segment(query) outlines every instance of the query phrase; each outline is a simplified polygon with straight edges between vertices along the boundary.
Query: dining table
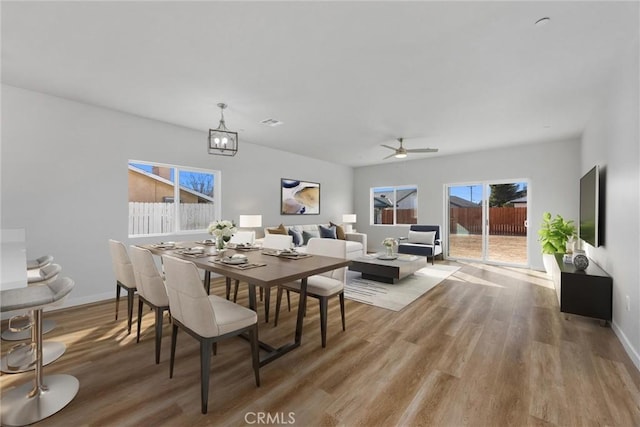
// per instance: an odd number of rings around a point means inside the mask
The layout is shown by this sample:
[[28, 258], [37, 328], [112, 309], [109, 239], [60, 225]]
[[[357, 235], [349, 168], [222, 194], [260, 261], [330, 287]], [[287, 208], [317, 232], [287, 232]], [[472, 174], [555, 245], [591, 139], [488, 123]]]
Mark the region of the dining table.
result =
[[[284, 251], [275, 251], [253, 247], [226, 248], [221, 254], [213, 245], [205, 245], [201, 242], [175, 242], [175, 245], [157, 244], [137, 245], [147, 249], [153, 254], [159, 256], [167, 255], [191, 261], [199, 268], [204, 270], [204, 286], [209, 292], [212, 272], [225, 277], [227, 282], [227, 290], [231, 279], [242, 281], [248, 283], [249, 307], [257, 312], [256, 287], [262, 287], [268, 293], [272, 287], [299, 280], [301, 284], [294, 337], [293, 341], [277, 347], [259, 340], [260, 348], [268, 353], [260, 361], [261, 367], [275, 360], [301, 345], [307, 293], [307, 277], [351, 265], [351, 261], [346, 259]], [[236, 254], [246, 255], [246, 262], [235, 264], [226, 263]]]

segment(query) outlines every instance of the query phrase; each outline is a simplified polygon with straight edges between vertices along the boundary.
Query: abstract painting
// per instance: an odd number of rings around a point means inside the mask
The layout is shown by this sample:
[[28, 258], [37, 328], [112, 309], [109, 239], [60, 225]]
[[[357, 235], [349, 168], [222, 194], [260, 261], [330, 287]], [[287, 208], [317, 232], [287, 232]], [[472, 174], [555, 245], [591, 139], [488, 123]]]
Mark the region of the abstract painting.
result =
[[281, 214], [286, 215], [316, 215], [320, 213], [320, 183], [281, 178]]

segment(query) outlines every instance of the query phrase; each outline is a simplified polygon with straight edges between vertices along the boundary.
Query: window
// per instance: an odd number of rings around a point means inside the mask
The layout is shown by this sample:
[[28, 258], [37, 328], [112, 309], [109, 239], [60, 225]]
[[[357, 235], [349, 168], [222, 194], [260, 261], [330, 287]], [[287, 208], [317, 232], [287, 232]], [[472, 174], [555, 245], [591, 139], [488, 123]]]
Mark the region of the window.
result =
[[128, 222], [128, 236], [159, 235], [187, 231], [201, 231], [206, 229], [209, 223], [220, 218], [220, 189], [218, 184], [221, 172], [137, 161], [129, 161], [128, 168], [129, 215]]
[[417, 224], [417, 186], [398, 186], [396, 187], [377, 187], [371, 189], [371, 206], [372, 224], [392, 225], [401, 224]]

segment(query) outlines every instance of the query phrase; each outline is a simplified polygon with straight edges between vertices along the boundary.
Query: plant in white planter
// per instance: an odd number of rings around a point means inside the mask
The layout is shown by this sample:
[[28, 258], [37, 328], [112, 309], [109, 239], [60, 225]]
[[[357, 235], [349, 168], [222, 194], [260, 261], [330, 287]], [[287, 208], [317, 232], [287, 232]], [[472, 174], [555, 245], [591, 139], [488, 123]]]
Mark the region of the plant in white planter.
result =
[[554, 262], [553, 255], [557, 253], [566, 254], [566, 246], [568, 241], [576, 236], [576, 228], [572, 220], [565, 220], [562, 216], [558, 215], [554, 217], [548, 212], [543, 213], [543, 222], [541, 228], [538, 232], [540, 242], [542, 246], [543, 260], [547, 273], [550, 274], [550, 263]]

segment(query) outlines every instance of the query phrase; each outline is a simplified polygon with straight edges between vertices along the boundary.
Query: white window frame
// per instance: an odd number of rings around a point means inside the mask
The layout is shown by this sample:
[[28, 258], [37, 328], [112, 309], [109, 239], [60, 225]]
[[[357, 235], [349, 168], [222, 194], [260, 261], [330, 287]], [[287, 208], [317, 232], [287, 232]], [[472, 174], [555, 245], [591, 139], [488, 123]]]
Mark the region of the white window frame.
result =
[[[371, 226], [389, 226], [408, 225], [412, 224], [397, 224], [397, 208], [396, 203], [398, 190], [412, 189], [416, 189], [416, 218], [418, 215], [418, 205], [419, 189], [418, 185], [407, 185], [394, 185], [396, 186], [389, 185], [373, 187], [370, 188], [370, 194], [369, 198], [370, 208], [370, 220], [369, 222]], [[378, 189], [390, 189], [393, 193], [394, 206], [393, 209], [393, 224], [375, 224], [375, 217], [374, 194]]]
[[[129, 159], [127, 163], [127, 174], [129, 165], [133, 163], [137, 164], [162, 167], [174, 169], [175, 178], [174, 187], [174, 206], [179, 206], [180, 202], [180, 172], [183, 171], [210, 174], [214, 176], [213, 192], [214, 206], [214, 218], [211, 219], [212, 222], [220, 219], [222, 215], [221, 208], [221, 171], [194, 167], [177, 165], [157, 162]], [[178, 235], [197, 234], [207, 232], [206, 228], [201, 229], [185, 230], [180, 229], [181, 220], [180, 215], [180, 209], [176, 209], [174, 216], [174, 231], [167, 233], [128, 234], [128, 238], [153, 237], [173, 235]]]

